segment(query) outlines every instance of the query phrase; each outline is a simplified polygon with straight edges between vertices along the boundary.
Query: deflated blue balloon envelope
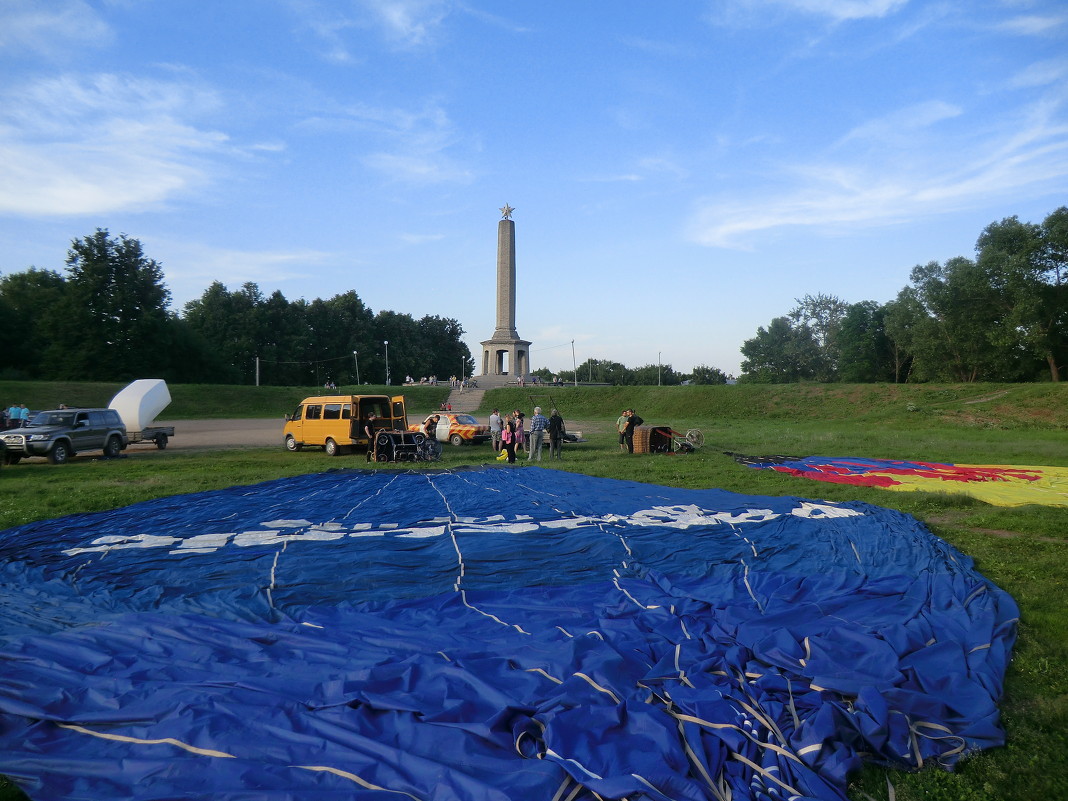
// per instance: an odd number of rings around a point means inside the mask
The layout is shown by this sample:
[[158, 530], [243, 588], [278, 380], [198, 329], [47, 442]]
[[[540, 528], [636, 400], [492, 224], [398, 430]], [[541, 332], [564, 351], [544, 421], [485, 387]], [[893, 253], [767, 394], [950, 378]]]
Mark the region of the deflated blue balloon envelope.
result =
[[875, 506], [670, 488], [545, 470], [488, 468], [434, 472], [344, 470], [143, 503], [117, 510], [47, 521], [0, 532], [0, 767], [35, 799], [202, 797], [216, 799], [398, 798], [433, 799], [688, 799], [845, 798], [846, 776], [865, 759], [914, 769], [933, 763], [949, 768], [970, 751], [1003, 743], [997, 708], [1018, 614], [1014, 600], [975, 571], [971, 561], [907, 515]]

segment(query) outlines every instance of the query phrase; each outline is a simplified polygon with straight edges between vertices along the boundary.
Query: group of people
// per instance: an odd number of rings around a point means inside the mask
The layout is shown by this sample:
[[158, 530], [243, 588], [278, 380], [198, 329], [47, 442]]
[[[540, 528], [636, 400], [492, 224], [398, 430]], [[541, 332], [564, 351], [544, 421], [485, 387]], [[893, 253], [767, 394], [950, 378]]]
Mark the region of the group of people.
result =
[[516, 463], [516, 453], [526, 451], [528, 461], [541, 461], [544, 442], [548, 439], [550, 459], [562, 459], [562, 447], [566, 431], [563, 419], [556, 409], [552, 409], [549, 417], [545, 417], [540, 406], [535, 406], [530, 421], [530, 435], [528, 443], [525, 421], [525, 414], [517, 409], [505, 417], [501, 416], [499, 409], [494, 408], [489, 419], [492, 448], [501, 453], [500, 459], [506, 458], [509, 464]]
[[555, 375], [548, 379], [544, 379], [536, 374], [532, 374], [529, 378], [521, 374], [517, 376], [516, 382], [519, 387], [524, 387], [529, 383], [535, 386], [548, 384], [552, 386], [564, 386], [564, 381], [559, 375]]
[[621, 451], [629, 453], [633, 453], [633, 443], [634, 429], [643, 424], [644, 420], [632, 409], [624, 409], [616, 423], [619, 436], [619, 443]]
[[27, 425], [30, 413], [25, 404], [17, 404], [13, 403], [8, 407], [0, 411], [0, 425], [3, 429], [18, 428]]

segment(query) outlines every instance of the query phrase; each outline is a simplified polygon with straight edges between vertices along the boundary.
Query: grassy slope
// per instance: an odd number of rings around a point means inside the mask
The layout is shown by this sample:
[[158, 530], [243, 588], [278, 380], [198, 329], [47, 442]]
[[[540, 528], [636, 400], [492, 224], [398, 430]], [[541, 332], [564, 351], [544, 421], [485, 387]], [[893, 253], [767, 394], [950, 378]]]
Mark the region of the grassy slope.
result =
[[[1068, 798], [1068, 594], [1063, 564], [1068, 540], [1068, 511], [1046, 507], [995, 508], [969, 497], [947, 494], [888, 492], [872, 488], [815, 483], [777, 473], [741, 468], [723, 452], [847, 455], [979, 463], [1068, 465], [1068, 386], [1041, 385], [684, 387], [560, 388], [540, 393], [529, 388], [490, 391], [484, 398], [482, 416], [493, 406], [531, 408], [535, 401], [547, 407], [550, 395], [565, 417], [589, 425], [589, 443], [570, 450], [562, 468], [588, 474], [685, 487], [718, 487], [744, 493], [858, 500], [904, 510], [925, 521], [933, 531], [974, 558], [981, 572], [1014, 595], [1021, 608], [1020, 635], [1006, 682], [1003, 716], [1009, 737], [1007, 747], [972, 756], [953, 774], [929, 770], [914, 775], [868, 767], [858, 779], [852, 797], [887, 799], [886, 777], [894, 784], [897, 799], [945, 801]], [[288, 454], [278, 449], [246, 449], [208, 456], [167, 451], [111, 462], [77, 460], [64, 468], [34, 462], [0, 470], [0, 527], [76, 512], [106, 509], [162, 495], [203, 490], [336, 467], [340, 463], [316, 451]], [[167, 419], [206, 417], [274, 417], [317, 389], [173, 386]], [[632, 405], [651, 424], [702, 428], [707, 446], [689, 457], [627, 457], [619, 454], [610, 430], [621, 408]], [[0, 382], [0, 397], [42, 407], [58, 403], [104, 405], [121, 385], [90, 384], [44, 385]], [[404, 390], [412, 410], [434, 409], [448, 390], [420, 388]], [[446, 449], [444, 466], [488, 461], [486, 449]], [[20, 796], [0, 784], [0, 801]]]
[[[967, 428], [1068, 429], [1068, 384], [1039, 384], [885, 385], [765, 385], [665, 387], [604, 387], [512, 388], [487, 391], [481, 407], [486, 414], [493, 407], [530, 409], [536, 401], [547, 408], [554, 401], [566, 417], [580, 419], [614, 419], [624, 407], [634, 407], [646, 420], [700, 419], [710, 423], [741, 420], [906, 423], [915, 426], [947, 423]], [[251, 418], [281, 416], [307, 395], [322, 394], [321, 388], [170, 384], [172, 402], [163, 415], [168, 419]], [[103, 406], [125, 385], [120, 383], [0, 381], [0, 403], [21, 402], [34, 409], [56, 408], [61, 402], [71, 406]], [[450, 393], [447, 387], [388, 387], [371, 385], [360, 388], [367, 394], [404, 393], [413, 409], [433, 409]], [[355, 387], [343, 387], [339, 392], [352, 392]]]
[[[172, 401], [161, 415], [165, 420], [281, 417], [307, 396], [334, 393], [320, 388], [225, 385], [168, 384]], [[11, 402], [24, 403], [33, 410], [53, 409], [62, 404], [85, 407], [104, 407], [124, 387], [126, 383], [88, 382], [42, 382], [0, 381], [0, 400], [6, 408]], [[360, 388], [363, 394], [404, 394], [415, 409], [435, 409], [449, 393], [448, 386], [403, 388], [367, 385]], [[337, 393], [356, 392], [356, 387], [341, 387]]]
[[564, 415], [579, 419], [616, 417], [623, 408], [633, 408], [650, 423], [659, 418], [705, 419], [709, 422], [743, 420], [896, 423], [921, 426], [931, 422], [975, 428], [1017, 428], [1068, 429], [1068, 383], [1063, 384], [863, 385], [755, 385], [664, 387], [615, 387], [509, 388], [487, 392], [481, 408], [488, 411], [491, 407], [529, 409], [535, 400], [544, 407], [553, 401]]

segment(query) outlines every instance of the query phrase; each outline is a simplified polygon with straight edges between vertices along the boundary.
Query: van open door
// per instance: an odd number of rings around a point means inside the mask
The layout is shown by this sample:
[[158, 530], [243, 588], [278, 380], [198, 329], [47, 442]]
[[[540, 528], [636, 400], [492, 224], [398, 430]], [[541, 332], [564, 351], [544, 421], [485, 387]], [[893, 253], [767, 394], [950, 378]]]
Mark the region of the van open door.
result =
[[408, 427], [405, 404], [405, 397], [403, 395], [391, 397], [392, 415], [392, 426], [393, 430], [402, 431], [407, 431]]

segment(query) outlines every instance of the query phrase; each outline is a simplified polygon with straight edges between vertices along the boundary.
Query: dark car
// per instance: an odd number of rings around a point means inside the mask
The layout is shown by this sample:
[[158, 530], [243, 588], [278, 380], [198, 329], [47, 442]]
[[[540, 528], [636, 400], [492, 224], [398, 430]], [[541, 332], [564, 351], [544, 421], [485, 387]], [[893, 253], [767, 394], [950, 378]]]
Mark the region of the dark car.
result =
[[102, 450], [105, 456], [114, 457], [127, 447], [128, 441], [127, 431], [118, 412], [112, 409], [61, 409], [41, 412], [31, 419], [29, 425], [1, 433], [0, 438], [5, 447], [7, 462], [13, 464], [25, 457], [36, 456], [45, 456], [54, 464], [61, 464], [77, 453], [84, 451]]

